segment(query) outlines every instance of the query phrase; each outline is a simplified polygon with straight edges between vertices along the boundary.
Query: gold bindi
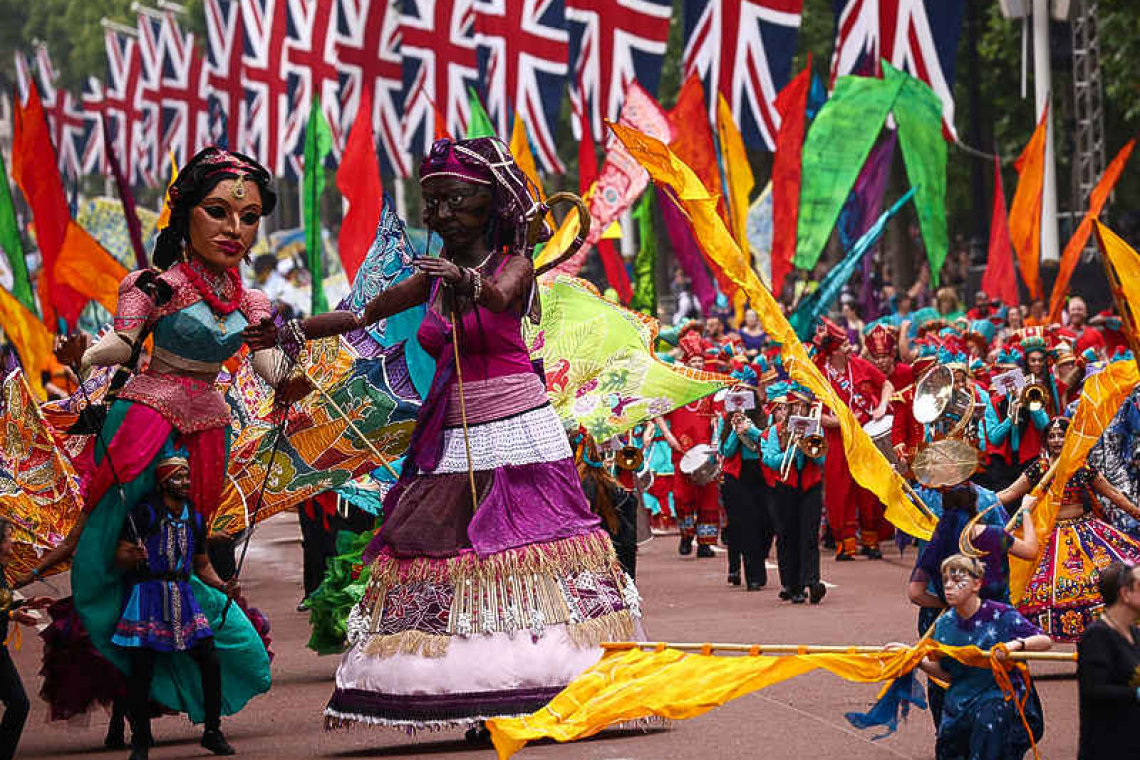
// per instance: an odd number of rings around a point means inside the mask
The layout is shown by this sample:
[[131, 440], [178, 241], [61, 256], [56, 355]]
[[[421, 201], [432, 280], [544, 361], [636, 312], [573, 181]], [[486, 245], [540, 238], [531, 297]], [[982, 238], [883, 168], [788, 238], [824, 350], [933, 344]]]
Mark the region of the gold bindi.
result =
[[246, 196], [245, 181], [244, 175], [239, 175], [231, 188], [231, 197], [235, 199], [240, 200]]

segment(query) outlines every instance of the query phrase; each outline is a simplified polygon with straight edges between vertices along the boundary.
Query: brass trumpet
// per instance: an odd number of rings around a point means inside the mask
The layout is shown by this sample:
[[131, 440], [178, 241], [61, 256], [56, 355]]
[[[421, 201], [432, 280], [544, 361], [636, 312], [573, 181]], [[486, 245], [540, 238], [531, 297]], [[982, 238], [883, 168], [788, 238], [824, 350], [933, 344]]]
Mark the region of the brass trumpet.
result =
[[1032, 383], [1025, 386], [1022, 391], [1019, 399], [1021, 406], [1031, 413], [1045, 409], [1047, 405], [1049, 397], [1048, 390], [1043, 383]]

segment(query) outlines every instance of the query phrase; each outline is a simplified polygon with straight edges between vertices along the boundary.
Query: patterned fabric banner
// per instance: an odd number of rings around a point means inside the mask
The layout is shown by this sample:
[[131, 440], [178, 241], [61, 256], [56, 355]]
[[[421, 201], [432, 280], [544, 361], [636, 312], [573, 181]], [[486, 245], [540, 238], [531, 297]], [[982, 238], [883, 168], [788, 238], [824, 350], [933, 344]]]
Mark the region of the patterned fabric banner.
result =
[[657, 359], [652, 350], [658, 329], [657, 320], [604, 300], [595, 288], [586, 281], [561, 277], [551, 286], [541, 288], [542, 322], [528, 337], [532, 358], [544, 361], [548, 397], [563, 421], [573, 420], [584, 428], [599, 442], [629, 430], [641, 423], [735, 383], [732, 377], [668, 365]]
[[[316, 391], [290, 409], [281, 440], [270, 464], [278, 428], [262, 425], [240, 428], [231, 446], [228, 482], [220, 507], [210, 527], [211, 533], [235, 535], [252, 525], [322, 492], [339, 486], [380, 466], [374, 447], [389, 461], [399, 458], [407, 448], [419, 404], [411, 385], [398, 348], [371, 359], [359, 358], [342, 339], [326, 339], [308, 343], [298, 362], [325, 392]], [[264, 493], [258, 506], [258, 494], [264, 485]]]
[[[90, 234], [118, 261], [129, 269], [136, 269], [136, 259], [122, 203], [117, 199], [106, 197], [95, 197], [84, 202], [78, 210], [77, 222]], [[136, 207], [145, 249], [150, 250], [153, 246], [158, 215], [151, 210], [143, 207]]]
[[[79, 480], [69, 460], [55, 442], [52, 431], [30, 390], [23, 373], [17, 369], [4, 379], [0, 397], [0, 513], [14, 524], [15, 559], [6, 567], [9, 577], [32, 570], [42, 553], [57, 546], [71, 530], [82, 511], [82, 500], [79, 493]], [[53, 573], [65, 570], [67, 565], [53, 567]]]

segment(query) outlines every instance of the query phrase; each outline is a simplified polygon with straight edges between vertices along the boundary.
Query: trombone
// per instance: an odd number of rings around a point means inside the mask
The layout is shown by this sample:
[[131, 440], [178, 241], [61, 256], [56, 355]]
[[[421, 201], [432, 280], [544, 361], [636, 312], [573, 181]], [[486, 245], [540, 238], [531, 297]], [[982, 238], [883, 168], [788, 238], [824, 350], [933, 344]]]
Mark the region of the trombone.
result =
[[786, 480], [793, 460], [793, 454], [797, 448], [810, 458], [817, 458], [826, 452], [826, 440], [822, 434], [821, 422], [822, 408], [822, 402], [816, 402], [812, 407], [809, 419], [814, 420], [816, 424], [811, 427], [815, 432], [805, 435], [798, 427], [793, 431], [792, 436], [785, 450], [780, 469], [780, 480]]

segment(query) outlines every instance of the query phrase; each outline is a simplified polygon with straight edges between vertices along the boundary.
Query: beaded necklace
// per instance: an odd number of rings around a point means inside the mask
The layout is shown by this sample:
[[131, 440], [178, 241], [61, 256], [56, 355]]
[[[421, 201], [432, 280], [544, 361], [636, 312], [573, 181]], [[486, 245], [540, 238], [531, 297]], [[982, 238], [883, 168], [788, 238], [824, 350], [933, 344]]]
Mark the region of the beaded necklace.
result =
[[216, 317], [220, 327], [224, 327], [224, 318], [238, 309], [244, 294], [242, 284], [239, 276], [236, 267], [225, 270], [220, 288], [224, 293], [227, 279], [232, 296], [223, 302], [216, 288], [211, 286], [206, 279], [206, 273], [200, 270], [200, 266], [195, 261], [191, 261], [184, 268], [187, 278], [202, 298], [210, 306]]

